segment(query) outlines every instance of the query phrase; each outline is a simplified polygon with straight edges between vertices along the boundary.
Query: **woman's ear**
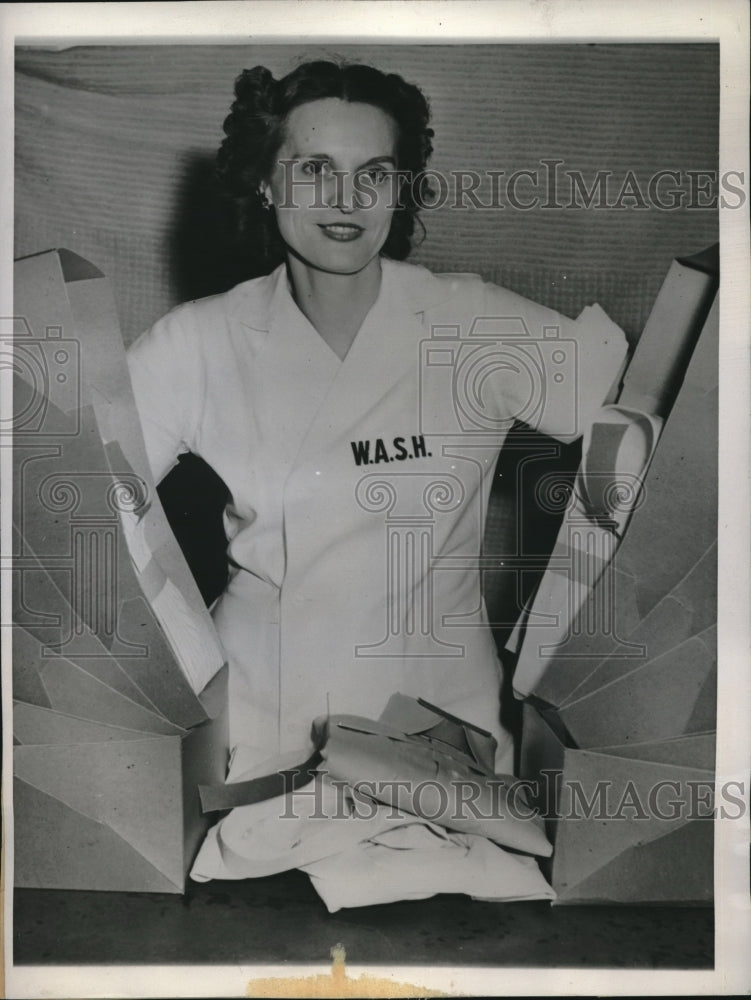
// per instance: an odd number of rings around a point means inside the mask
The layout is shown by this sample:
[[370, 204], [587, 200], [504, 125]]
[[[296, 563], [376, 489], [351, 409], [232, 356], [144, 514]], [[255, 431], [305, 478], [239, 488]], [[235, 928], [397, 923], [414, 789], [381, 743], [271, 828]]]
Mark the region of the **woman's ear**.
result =
[[264, 208], [270, 208], [274, 203], [270, 183], [264, 182], [259, 185], [259, 193], [261, 198], [262, 204]]

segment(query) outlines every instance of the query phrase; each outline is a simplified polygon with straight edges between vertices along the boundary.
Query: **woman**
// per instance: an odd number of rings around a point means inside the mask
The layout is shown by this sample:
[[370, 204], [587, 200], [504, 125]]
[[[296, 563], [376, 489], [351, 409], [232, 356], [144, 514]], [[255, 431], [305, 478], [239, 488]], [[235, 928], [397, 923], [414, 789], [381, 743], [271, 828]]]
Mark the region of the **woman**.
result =
[[203, 457], [223, 479], [231, 494], [225, 517], [232, 580], [212, 611], [230, 662], [230, 741], [252, 746], [261, 757], [288, 751], [304, 760], [312, 718], [330, 711], [377, 717], [393, 691], [422, 697], [492, 732], [498, 741], [497, 769], [510, 771], [512, 742], [499, 723], [499, 666], [481, 595], [477, 560], [494, 464], [506, 431], [517, 417], [567, 441], [577, 436], [606, 395], [624, 353], [610, 330], [589, 332], [557, 314], [471, 276], [439, 276], [402, 262], [409, 252], [431, 143], [427, 102], [417, 87], [368, 67], [312, 61], [277, 82], [260, 66], [241, 75], [219, 158], [220, 177], [239, 204], [250, 251], [261, 247], [271, 273], [219, 295], [179, 306], [130, 349], [131, 370], [151, 463], [157, 481], [186, 449]]

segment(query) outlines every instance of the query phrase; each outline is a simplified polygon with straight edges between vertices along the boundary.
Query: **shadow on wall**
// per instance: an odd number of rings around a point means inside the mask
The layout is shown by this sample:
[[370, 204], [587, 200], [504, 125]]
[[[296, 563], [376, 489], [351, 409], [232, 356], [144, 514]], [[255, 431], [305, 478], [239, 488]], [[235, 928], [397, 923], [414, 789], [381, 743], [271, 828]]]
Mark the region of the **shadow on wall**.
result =
[[[243, 255], [236, 235], [234, 206], [221, 194], [214, 173], [214, 156], [196, 155], [189, 162], [175, 199], [172, 228], [168, 243], [170, 274], [174, 301], [183, 302], [223, 292], [260, 272]], [[226, 586], [228, 574], [226, 552], [227, 543], [221, 514], [230, 494], [221, 478], [198, 456], [188, 454], [183, 456], [159, 485], [158, 493], [171, 527], [181, 547], [207, 605], [211, 604]]]
[[241, 282], [265, 273], [261, 257], [237, 237], [236, 212], [233, 203], [222, 194], [214, 174], [215, 162], [213, 155], [194, 155], [188, 162], [183, 179], [178, 187], [168, 248], [170, 263], [170, 276], [174, 301], [183, 302], [226, 291]]
[[[505, 648], [517, 620], [538, 586], [556, 541], [581, 457], [581, 441], [564, 444], [517, 421], [509, 432], [496, 464], [488, 505], [482, 551], [485, 567], [482, 573], [482, 587], [489, 620], [502, 665], [500, 721], [514, 735], [518, 754], [522, 723], [522, 703], [513, 695], [513, 675], [516, 657]], [[555, 483], [556, 503], [540, 503], [540, 488], [544, 483]]]

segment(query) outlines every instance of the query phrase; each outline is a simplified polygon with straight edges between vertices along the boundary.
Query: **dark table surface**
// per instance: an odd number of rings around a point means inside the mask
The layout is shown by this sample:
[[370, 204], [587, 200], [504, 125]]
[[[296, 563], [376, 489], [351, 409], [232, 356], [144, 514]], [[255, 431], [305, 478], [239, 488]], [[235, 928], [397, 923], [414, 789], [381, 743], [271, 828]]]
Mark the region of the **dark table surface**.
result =
[[584, 906], [552, 907], [546, 902], [480, 903], [463, 896], [444, 895], [425, 900], [343, 910], [329, 915], [304, 873], [293, 871], [261, 879], [190, 884], [186, 895], [16, 889], [14, 900], [14, 961], [18, 964], [201, 964], [330, 963], [331, 946], [342, 943], [349, 962], [357, 964], [531, 967], [538, 966], [702, 969], [713, 967], [714, 925], [712, 908]]

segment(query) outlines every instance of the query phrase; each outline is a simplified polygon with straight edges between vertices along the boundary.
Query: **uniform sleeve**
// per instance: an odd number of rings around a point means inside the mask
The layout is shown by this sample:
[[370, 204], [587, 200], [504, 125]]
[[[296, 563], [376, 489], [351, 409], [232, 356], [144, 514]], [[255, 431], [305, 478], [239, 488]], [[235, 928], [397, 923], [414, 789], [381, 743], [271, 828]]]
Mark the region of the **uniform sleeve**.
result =
[[204, 384], [200, 346], [190, 324], [185, 322], [184, 306], [162, 318], [129, 348], [127, 356], [135, 400], [144, 436], [147, 454], [155, 482], [159, 482], [176, 462], [179, 455], [195, 448], [195, 440], [203, 406]]
[[493, 340], [497, 361], [497, 377], [493, 378], [504, 418], [522, 420], [534, 429], [563, 441], [571, 441], [582, 435], [622, 374], [627, 354], [627, 343], [622, 330], [610, 320], [599, 306], [589, 306], [574, 320], [497, 286], [486, 284], [485, 290], [484, 316], [477, 332], [482, 332], [482, 323], [488, 337]]

